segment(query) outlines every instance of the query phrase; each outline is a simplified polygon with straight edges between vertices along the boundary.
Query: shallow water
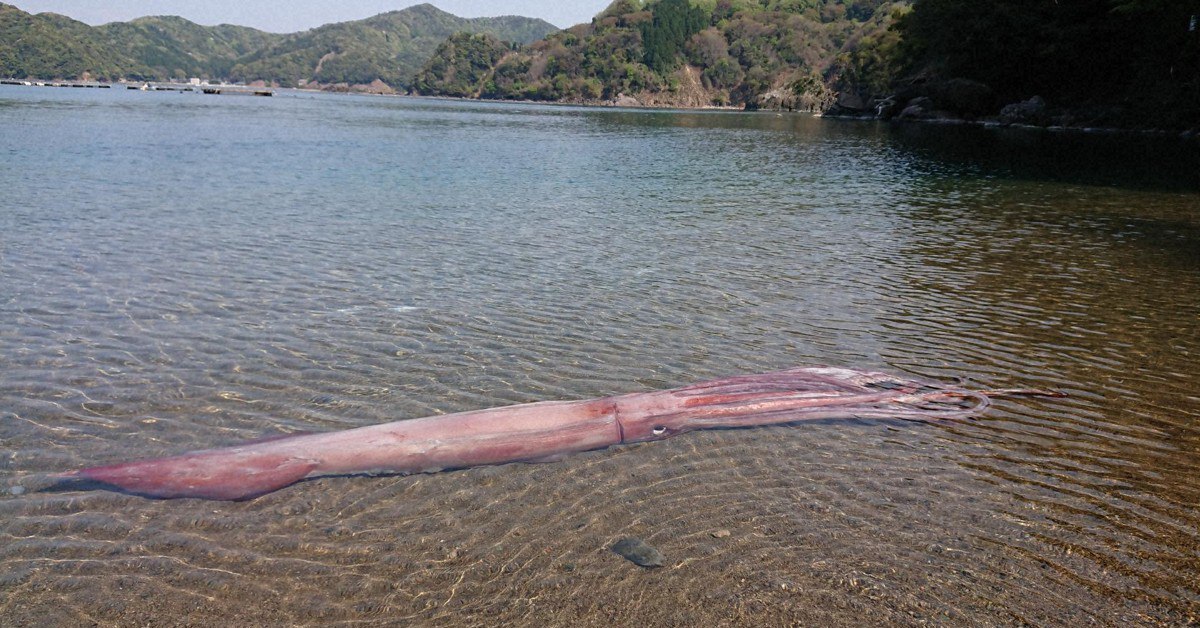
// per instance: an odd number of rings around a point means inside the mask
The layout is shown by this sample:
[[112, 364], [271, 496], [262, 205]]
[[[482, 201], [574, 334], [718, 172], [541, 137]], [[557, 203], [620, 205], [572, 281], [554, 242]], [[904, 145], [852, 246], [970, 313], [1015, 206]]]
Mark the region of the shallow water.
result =
[[[625, 111], [284, 93], [272, 99], [5, 86], [0, 93], [0, 483], [0, 611], [4, 625], [342, 624], [541, 625], [1181, 624], [1200, 613], [1200, 156], [1170, 139], [838, 122], [793, 115]], [[539, 400], [588, 398], [815, 363], [875, 368], [989, 387], [1049, 387], [1071, 398], [1006, 400], [977, 421], [935, 425], [855, 420], [684, 435], [667, 441], [581, 454], [555, 464], [517, 464], [421, 476], [329, 478], [304, 482], [250, 502], [157, 501], [105, 492], [37, 492], [44, 475], [91, 464], [175, 453], [280, 433], [335, 430], [405, 418]], [[642, 538], [665, 555], [664, 568], [643, 571], [607, 549], [628, 535]]]

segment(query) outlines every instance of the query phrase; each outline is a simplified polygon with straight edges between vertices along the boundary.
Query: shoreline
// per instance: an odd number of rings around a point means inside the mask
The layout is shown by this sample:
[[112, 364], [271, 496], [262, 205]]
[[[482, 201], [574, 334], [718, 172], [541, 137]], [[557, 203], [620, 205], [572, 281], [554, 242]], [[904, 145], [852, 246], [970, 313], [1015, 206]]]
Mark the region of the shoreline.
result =
[[635, 104], [622, 104], [617, 100], [578, 101], [478, 98], [421, 94], [409, 92], [314, 88], [310, 87], [283, 87], [269, 84], [257, 86], [221, 83], [198, 86], [184, 83], [145, 81], [119, 81], [113, 82], [0, 78], [0, 86], [115, 89], [123, 86], [130, 90], [138, 90], [137, 84], [150, 85], [148, 91], [191, 91], [202, 94], [204, 89], [229, 90], [241, 90], [237, 93], [252, 94], [266, 90], [280, 90], [298, 93], [361, 96], [402, 97], [442, 101], [534, 105], [637, 111], [655, 111], [795, 114], [839, 121], [886, 123], [890, 125], [923, 124], [951, 126], [971, 126], [989, 129], [1009, 129], [1058, 133], [1103, 134], [1131, 134], [1147, 136], [1173, 137], [1185, 143], [1193, 143], [1200, 147], [1200, 129], [1177, 130], [1160, 128], [1141, 128], [1050, 125], [1042, 125], [986, 119], [975, 120], [947, 117], [911, 118], [886, 118], [872, 114], [860, 115], [824, 112], [711, 105], [703, 106], [645, 104], [639, 101]]
[[394, 96], [433, 100], [488, 103], [502, 103], [626, 110], [709, 112], [720, 112], [762, 114], [768, 113], [806, 115], [824, 119], [863, 122], [873, 122], [900, 125], [912, 123], [954, 126], [975, 126], [990, 129], [1036, 130], [1059, 133], [1112, 134], [1129, 133], [1147, 135], [1174, 136], [1183, 141], [1194, 141], [1200, 146], [1200, 130], [1176, 130], [1157, 128], [1090, 127], [1055, 125], [1041, 125], [1022, 123], [1009, 123], [996, 120], [969, 120], [960, 118], [888, 119], [873, 115], [849, 115], [824, 112], [777, 109], [748, 109], [744, 107], [722, 106], [653, 105], [647, 104], [627, 105], [619, 104], [615, 101], [546, 101], [522, 99], [493, 99], [402, 93], [385, 94], [381, 93], [297, 89], [296, 91], [338, 94]]
[[824, 113], [815, 115], [824, 119], [859, 122], [875, 122], [896, 125], [918, 124], [922, 125], [969, 126], [995, 130], [1000, 129], [1007, 129], [1061, 133], [1100, 134], [1126, 134], [1151, 135], [1164, 137], [1174, 137], [1185, 142], [1195, 142], [1200, 147], [1200, 130], [1185, 130], [1181, 131], [1161, 128], [1133, 128], [1102, 126], [1039, 125], [1024, 123], [1011, 123], [994, 120], [971, 120], [958, 118], [888, 119], [873, 115], [849, 115]]

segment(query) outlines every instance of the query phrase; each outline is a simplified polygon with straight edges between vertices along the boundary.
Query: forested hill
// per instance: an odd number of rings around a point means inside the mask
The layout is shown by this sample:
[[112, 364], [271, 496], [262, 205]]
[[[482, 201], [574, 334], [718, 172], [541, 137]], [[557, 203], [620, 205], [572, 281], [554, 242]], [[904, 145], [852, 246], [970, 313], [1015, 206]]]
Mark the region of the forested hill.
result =
[[427, 3], [357, 21], [332, 24], [299, 33], [279, 35], [233, 25], [201, 26], [179, 17], [150, 17], [93, 27], [60, 15], [45, 13], [33, 15], [10, 5], [0, 4], [0, 76], [20, 78], [166, 79], [188, 77], [250, 81], [261, 80], [291, 87], [304, 82], [364, 84], [380, 79], [396, 89], [406, 90], [410, 79], [444, 39], [457, 32], [485, 33], [503, 39], [527, 44], [558, 29], [544, 20], [519, 17], [461, 19]]
[[283, 85], [294, 85], [303, 80], [325, 83], [368, 83], [378, 78], [396, 89], [407, 89], [412, 78], [442, 42], [457, 32], [484, 33], [502, 40], [525, 44], [559, 30], [544, 20], [520, 17], [460, 18], [426, 3], [358, 21], [331, 24], [308, 31], [285, 36], [282, 40], [240, 59], [230, 72], [232, 79], [273, 81]]
[[515, 50], [490, 37], [459, 35], [443, 43], [412, 84], [419, 93], [486, 98], [681, 106], [721, 105], [799, 109], [914, 119], [981, 120], [1039, 125], [1177, 128], [1200, 131], [1200, 0], [617, 0], [593, 20]]
[[[0, 4], [0, 76], [20, 78], [96, 78], [101, 79], [125, 77], [138, 78], [150, 78], [153, 73], [149, 64], [137, 59], [113, 41], [103, 27], [96, 28], [60, 15], [49, 13], [32, 15], [10, 5]], [[128, 25], [130, 31], [152, 29], [155, 18], [146, 18]], [[197, 58], [195, 62], [204, 65], [207, 59]]]
[[[611, 100], [652, 105], [695, 106], [716, 105], [824, 110], [836, 97], [829, 78], [843, 73], [850, 54], [865, 39], [889, 38], [888, 27], [909, 5], [906, 1], [866, 0], [617, 0], [589, 23], [571, 27], [513, 52], [495, 38], [459, 36], [444, 42], [413, 83], [419, 93], [490, 98], [581, 101]], [[862, 74], [871, 75], [887, 70], [860, 63]]]
[[131, 78], [153, 78], [164, 79], [176, 77], [226, 78], [237, 59], [278, 41], [282, 36], [251, 28], [231, 25], [202, 26], [179, 17], [160, 16], [139, 18], [128, 22], [115, 22], [96, 27], [94, 32], [115, 49], [141, 67], [138, 76], [125, 75]]

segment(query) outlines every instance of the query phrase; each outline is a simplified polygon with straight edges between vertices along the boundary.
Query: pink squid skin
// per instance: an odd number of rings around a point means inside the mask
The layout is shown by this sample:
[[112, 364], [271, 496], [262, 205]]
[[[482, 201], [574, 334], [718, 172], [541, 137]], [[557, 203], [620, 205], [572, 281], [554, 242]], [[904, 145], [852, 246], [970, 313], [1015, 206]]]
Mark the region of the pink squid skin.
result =
[[[541, 461], [572, 453], [605, 448], [618, 444], [658, 440], [697, 429], [732, 428], [796, 422], [800, 420], [860, 417], [924, 420], [970, 416], [988, 406], [986, 394], [947, 388], [879, 373], [823, 367], [814, 367], [723, 379], [672, 390], [628, 394], [591, 400], [541, 402], [394, 422], [329, 433], [299, 435], [166, 457], [88, 468], [59, 475], [62, 480], [90, 482], [145, 497], [249, 500], [307, 478], [329, 475], [389, 473], [410, 474], [523, 461]], [[964, 399], [974, 404], [964, 408]]]
[[401, 421], [335, 432], [285, 437], [264, 442], [191, 452], [176, 456], [89, 468], [66, 474], [62, 477], [97, 482], [134, 494], [158, 498], [188, 497], [218, 500], [243, 500], [260, 496], [312, 476], [372, 473], [421, 473], [550, 457], [613, 445], [621, 441], [611, 400], [546, 402]]

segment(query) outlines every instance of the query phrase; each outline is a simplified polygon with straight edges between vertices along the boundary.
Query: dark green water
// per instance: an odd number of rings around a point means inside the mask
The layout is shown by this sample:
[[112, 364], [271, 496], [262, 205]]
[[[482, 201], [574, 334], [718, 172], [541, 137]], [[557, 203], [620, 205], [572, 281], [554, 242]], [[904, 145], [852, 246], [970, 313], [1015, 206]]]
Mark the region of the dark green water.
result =
[[[1181, 624], [1200, 612], [1200, 155], [1170, 138], [869, 124], [770, 114], [652, 112], [289, 94], [268, 98], [0, 87], [0, 488], [0, 616], [4, 625], [334, 625], [347, 624], [542, 625]], [[280, 432], [332, 430], [468, 409], [670, 387], [725, 375], [818, 363], [882, 369], [993, 387], [1043, 386], [1070, 392], [1071, 398], [1004, 401], [978, 421], [940, 425], [861, 421], [691, 434], [663, 442], [583, 454], [552, 465], [512, 465], [415, 477], [333, 478], [305, 482], [250, 502], [154, 501], [111, 493], [8, 491], [79, 466], [227, 444]], [[641, 537], [665, 554], [665, 568], [644, 572], [606, 549], [625, 535]]]

